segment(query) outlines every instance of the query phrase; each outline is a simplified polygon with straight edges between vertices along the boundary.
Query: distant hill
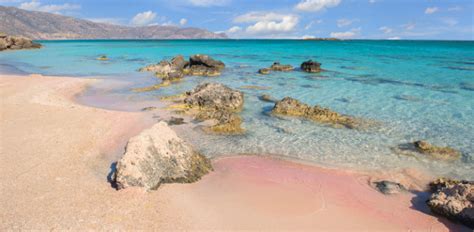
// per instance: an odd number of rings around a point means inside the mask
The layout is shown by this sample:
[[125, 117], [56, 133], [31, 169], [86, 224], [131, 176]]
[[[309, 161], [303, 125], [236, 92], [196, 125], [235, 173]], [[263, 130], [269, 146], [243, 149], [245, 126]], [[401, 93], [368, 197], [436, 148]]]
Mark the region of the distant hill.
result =
[[172, 26], [155, 26], [133, 27], [100, 23], [49, 13], [23, 10], [13, 7], [8, 7], [0, 6], [0, 31], [10, 35], [25, 36], [34, 39], [54, 40], [55, 39], [224, 39], [228, 37], [224, 34], [219, 34], [211, 32], [207, 30], [195, 28], [183, 28]]

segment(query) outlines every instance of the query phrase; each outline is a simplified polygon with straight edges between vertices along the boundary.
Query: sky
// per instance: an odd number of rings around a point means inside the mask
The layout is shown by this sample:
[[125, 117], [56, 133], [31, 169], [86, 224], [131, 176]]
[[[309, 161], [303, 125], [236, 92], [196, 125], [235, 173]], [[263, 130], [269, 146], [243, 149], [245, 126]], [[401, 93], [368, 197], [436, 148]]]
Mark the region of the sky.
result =
[[171, 25], [181, 27], [195, 27], [207, 29], [214, 32], [223, 32], [232, 38], [295, 38], [332, 37], [344, 39], [439, 39], [474, 40], [474, 0], [127, 0], [0, 0], [0, 5], [18, 7], [23, 9], [50, 12], [100, 22], [132, 26], [161, 25]]

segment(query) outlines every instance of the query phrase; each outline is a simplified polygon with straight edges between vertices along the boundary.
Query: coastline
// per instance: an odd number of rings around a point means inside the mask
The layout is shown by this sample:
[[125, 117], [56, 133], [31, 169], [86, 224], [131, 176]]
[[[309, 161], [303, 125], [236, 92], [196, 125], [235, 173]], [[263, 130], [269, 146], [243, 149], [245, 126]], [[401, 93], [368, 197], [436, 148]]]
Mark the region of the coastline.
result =
[[167, 184], [152, 192], [145, 192], [139, 189], [114, 190], [107, 181], [111, 164], [118, 159], [128, 138], [156, 122], [147, 112], [125, 112], [106, 110], [80, 105], [73, 99], [95, 80], [35, 75], [25, 76], [0, 75], [2, 106], [0, 127], [2, 132], [1, 151], [2, 175], [0, 200], [2, 207], [0, 229], [196, 229], [284, 229], [378, 230], [462, 230], [463, 227], [421, 211], [412, 205], [421, 205], [415, 193], [406, 193], [395, 196], [386, 196], [367, 185], [374, 178], [392, 177], [401, 181], [408, 176], [421, 178], [410, 189], [420, 192], [427, 179], [410, 169], [405, 174], [395, 173], [371, 174], [345, 170], [330, 169], [274, 158], [255, 156], [232, 156], [213, 160], [215, 171], [194, 184]]

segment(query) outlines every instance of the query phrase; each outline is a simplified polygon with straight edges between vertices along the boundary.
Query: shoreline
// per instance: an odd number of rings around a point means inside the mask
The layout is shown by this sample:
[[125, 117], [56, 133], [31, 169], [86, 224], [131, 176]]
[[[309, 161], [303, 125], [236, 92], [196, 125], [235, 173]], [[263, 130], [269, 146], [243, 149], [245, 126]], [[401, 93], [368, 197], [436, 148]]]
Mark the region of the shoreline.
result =
[[[50, 77], [38, 75], [18, 76], [0, 74], [0, 84], [2, 99], [1, 125], [2, 137], [2, 174], [0, 201], [3, 207], [0, 228], [7, 229], [180, 229], [302, 229], [314, 228], [340, 230], [346, 229], [375, 230], [387, 229], [396, 230], [423, 230], [436, 229], [442, 231], [452, 229], [463, 230], [461, 226], [412, 208], [412, 201], [417, 195], [410, 193], [393, 196], [386, 196], [367, 185], [372, 179], [387, 178], [381, 174], [329, 168], [271, 156], [226, 156], [212, 160], [216, 170], [194, 184], [167, 184], [152, 192], [145, 192], [139, 189], [114, 190], [107, 181], [112, 163], [118, 159], [128, 138], [156, 122], [149, 113], [113, 111], [81, 105], [74, 98], [95, 80], [61, 77]], [[408, 169], [406, 173], [384, 173], [391, 178], [419, 177], [418, 181], [413, 183], [413, 190], [422, 191], [421, 187], [429, 177]], [[340, 223], [339, 219], [344, 219], [346, 223]], [[325, 217], [317, 213], [324, 212]], [[414, 181], [408, 178], [407, 183]]]

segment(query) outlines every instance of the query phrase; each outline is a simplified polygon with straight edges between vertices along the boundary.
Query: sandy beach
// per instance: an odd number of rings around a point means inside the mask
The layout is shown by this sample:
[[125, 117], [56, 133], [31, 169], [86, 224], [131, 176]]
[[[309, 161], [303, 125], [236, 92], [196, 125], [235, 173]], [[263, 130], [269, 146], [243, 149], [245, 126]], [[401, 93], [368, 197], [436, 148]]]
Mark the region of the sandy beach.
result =
[[[147, 192], [137, 188], [116, 191], [109, 181], [112, 164], [119, 158], [128, 139], [157, 122], [148, 112], [120, 112], [89, 107], [76, 103], [73, 98], [96, 80], [61, 77], [0, 75], [1, 114], [0, 127], [0, 230], [119, 230], [260, 230], [383, 231], [461, 231], [467, 228], [432, 215], [424, 204], [425, 196], [419, 192], [431, 177], [410, 170], [394, 173], [366, 173], [344, 170], [329, 169], [263, 156], [233, 156], [213, 160], [214, 171], [194, 184], [165, 184], [155, 191]], [[382, 195], [368, 184], [371, 180], [389, 177], [410, 187], [411, 192], [390, 196]]]

